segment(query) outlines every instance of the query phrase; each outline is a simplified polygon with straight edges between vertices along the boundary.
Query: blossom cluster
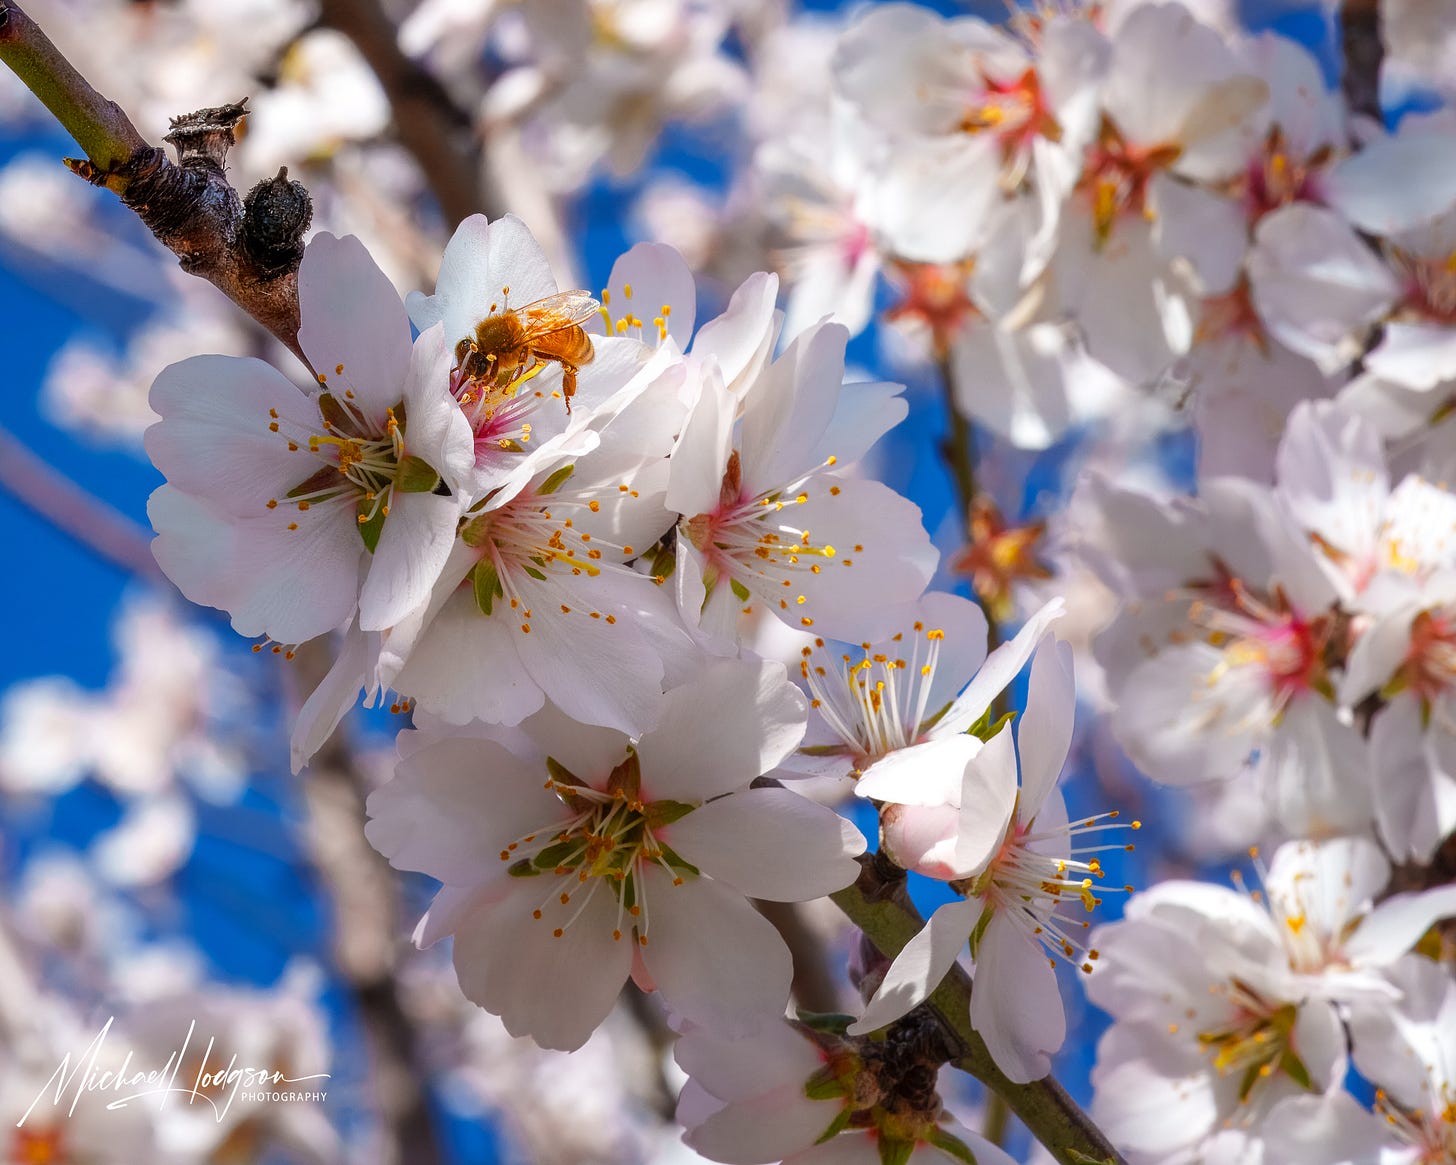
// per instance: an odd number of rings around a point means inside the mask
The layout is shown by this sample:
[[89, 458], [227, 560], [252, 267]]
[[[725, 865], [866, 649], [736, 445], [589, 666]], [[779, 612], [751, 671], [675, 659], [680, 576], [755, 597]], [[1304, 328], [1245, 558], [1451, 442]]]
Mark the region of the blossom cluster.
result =
[[[1456, 989], [1448, 923], [1456, 908], [1456, 140], [1451, 30], [1414, 0], [1384, 4], [1385, 103], [1415, 108], [1385, 124], [1332, 87], [1316, 54], [1275, 32], [1250, 33], [1219, 0], [1114, 0], [1032, 6], [999, 23], [899, 2], [795, 19], [775, 0], [569, 0], [406, 4], [397, 47], [492, 147], [483, 180], [521, 214], [466, 216], [450, 237], [405, 219], [431, 179], [395, 152], [388, 97], [334, 18], [293, 0], [256, 0], [246, 33], [200, 2], [139, 25], [133, 5], [98, 0], [114, 31], [170, 70], [100, 79], [136, 108], [173, 108], [207, 70], [231, 84], [278, 67], [234, 159], [244, 174], [307, 163], [328, 181], [297, 277], [305, 383], [178, 277], [148, 275], [176, 311], [134, 337], [122, 361], [75, 344], [50, 369], [51, 414], [94, 434], [136, 437], [166, 480], [149, 502], [156, 562], [186, 598], [219, 611], [266, 656], [326, 639], [333, 662], [292, 723], [291, 767], [304, 771], [360, 702], [404, 724], [367, 807], [366, 838], [393, 866], [439, 883], [413, 938], [423, 948], [444, 941], [470, 1014], [448, 1004], [428, 954], [411, 1004], [467, 1088], [507, 1096], [495, 1057], [545, 1076], [621, 1047], [622, 991], [650, 996], [671, 1030], [678, 1124], [699, 1156], [737, 1164], [1011, 1159], [959, 1117], [935, 1080], [962, 1019], [1013, 1086], [1043, 1080], [1068, 1040], [1067, 981], [1111, 1017], [1091, 1070], [1092, 1116], [1130, 1165], [1456, 1162]], [[89, 771], [149, 817], [109, 839], [102, 865], [123, 886], [159, 882], [183, 861], [191, 823], [175, 774], [226, 787], [239, 762], [205, 738], [203, 662], [180, 673], [175, 661], [100, 699], [51, 685], [11, 691], [0, 730], [0, 787], [58, 792]], [[841, 1015], [810, 1014], [775, 904], [853, 903], [860, 882], [889, 870], [938, 883], [937, 906], [903, 946], [861, 937]], [[147, 265], [121, 244], [54, 229], [69, 212], [40, 175], [14, 163], [0, 173], [0, 232], [65, 264], [93, 248], [92, 278], [123, 286]], [[641, 173], [628, 249], [596, 289], [582, 289], [555, 208]], [[938, 435], [916, 390], [852, 371], [846, 346], [871, 328], [897, 380], [940, 379], [952, 425], [946, 448], [962, 492], [946, 521], [905, 495]], [[727, 190], [708, 191], [650, 170], [664, 125], [684, 122], [734, 139]], [[1134, 835], [1157, 834], [1159, 882], [1122, 885]], [[666, 1156], [651, 1122], [618, 1132], [624, 1157]], [[1259, 884], [1214, 885], [1197, 875], [1246, 853]], [[942, 999], [969, 981], [969, 1013], [947, 1018]], [[558, 1120], [538, 1096], [519, 1120]]]

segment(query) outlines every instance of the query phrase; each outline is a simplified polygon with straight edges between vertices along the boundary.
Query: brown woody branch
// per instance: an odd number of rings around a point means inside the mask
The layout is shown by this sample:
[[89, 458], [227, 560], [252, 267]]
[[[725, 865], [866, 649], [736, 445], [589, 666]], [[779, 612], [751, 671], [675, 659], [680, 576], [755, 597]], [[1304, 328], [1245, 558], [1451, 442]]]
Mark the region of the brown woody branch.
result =
[[482, 160], [482, 148], [468, 114], [460, 108], [439, 81], [399, 48], [396, 27], [376, 0], [320, 0], [320, 23], [347, 35], [375, 73], [392, 104], [396, 137], [419, 165], [450, 226], [479, 211], [493, 220], [506, 212], [502, 200], [489, 181]]
[[1379, 93], [1380, 72], [1384, 56], [1379, 0], [1343, 0], [1340, 10], [1340, 30], [1344, 64], [1342, 88], [1350, 113], [1368, 116], [1383, 125], [1383, 114]]
[[[971, 980], [957, 964], [925, 1004], [938, 1023], [952, 1064], [988, 1085], [1061, 1165], [1125, 1165], [1122, 1158], [1096, 1125], [1051, 1076], [1026, 1084], [1013, 1083], [997, 1066], [986, 1044], [969, 1023]], [[893, 959], [925, 923], [906, 892], [905, 873], [878, 853], [861, 856], [861, 875], [856, 883], [830, 897], [887, 959]]]
[[87, 155], [83, 160], [67, 160], [73, 172], [116, 193], [179, 260], [184, 270], [210, 281], [303, 360], [296, 338], [298, 329], [297, 268], [302, 255], [302, 238], [311, 217], [311, 203], [303, 187], [287, 179], [286, 171], [260, 184], [243, 200], [225, 178], [225, 161], [237, 125], [247, 112], [243, 103], [203, 110], [175, 120], [166, 140], [177, 148], [177, 162], [148, 142], [116, 104], [98, 94], [14, 0], [0, 0], [0, 58], [44, 103]]

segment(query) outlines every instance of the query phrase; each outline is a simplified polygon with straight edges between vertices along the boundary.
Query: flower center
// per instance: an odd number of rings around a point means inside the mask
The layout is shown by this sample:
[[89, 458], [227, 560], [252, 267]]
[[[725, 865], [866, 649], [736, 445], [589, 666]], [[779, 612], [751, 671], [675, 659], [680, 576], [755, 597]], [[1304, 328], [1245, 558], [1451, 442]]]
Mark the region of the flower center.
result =
[[920, 324], [930, 331], [935, 352], [942, 356], [947, 353], [967, 322], [981, 314], [967, 293], [967, 283], [974, 266], [974, 260], [969, 259], [951, 264], [899, 262], [894, 267], [904, 290], [901, 300], [887, 310], [886, 318], [890, 320], [909, 320]]
[[1155, 174], [1170, 167], [1181, 156], [1181, 147], [1175, 144], [1140, 146], [1125, 141], [1116, 125], [1104, 115], [1098, 139], [1090, 149], [1078, 187], [1090, 200], [1098, 246], [1105, 244], [1119, 219], [1132, 215], [1149, 217], [1151, 212], [1146, 202], [1149, 183]]
[[[521, 616], [520, 631], [529, 634], [533, 610], [521, 591], [537, 584], [582, 577], [595, 578], [605, 570], [630, 571], [624, 564], [637, 553], [632, 545], [617, 545], [577, 526], [578, 519], [601, 511], [596, 487], [573, 492], [561, 489], [573, 474], [574, 466], [566, 464], [537, 486], [524, 491], [502, 506], [468, 519], [461, 531], [461, 540], [481, 555], [465, 581], [474, 588], [476, 601], [482, 615], [493, 615], [495, 599], [505, 597], [511, 610]], [[616, 616], [589, 609], [587, 615], [614, 625]], [[615, 487], [631, 499], [640, 496], [628, 484]], [[571, 614], [574, 608], [568, 603], [559, 603], [561, 615]]]
[[552, 931], [559, 939], [603, 887], [618, 900], [613, 939], [619, 942], [628, 929], [636, 931], [638, 945], [647, 946], [650, 926], [643, 870], [651, 865], [663, 870], [675, 886], [700, 873], [656, 837], [654, 832], [690, 813], [696, 806], [670, 801], [644, 802], [641, 797], [639, 761], [631, 750], [609, 776], [604, 791], [591, 787], [550, 757], [547, 761], [548, 776], [545, 785], [569, 813], [568, 819], [527, 834], [507, 845], [498, 855], [513, 877], [543, 877], [550, 887], [532, 916], [538, 921], [544, 919], [544, 907], [554, 898], [562, 907], [577, 905], [567, 921]]
[[1449, 1084], [1443, 1082], [1439, 1088], [1439, 1095], [1433, 1095], [1429, 1107], [1408, 1109], [1397, 1103], [1382, 1089], [1375, 1090], [1375, 1113], [1383, 1118], [1394, 1136], [1402, 1142], [1423, 1149], [1421, 1155], [1415, 1159], [1414, 1165], [1451, 1165], [1456, 1162], [1456, 1099]]
[[[1103, 903], [1093, 890], [1107, 875], [1096, 853], [1134, 850], [1132, 843], [1071, 844], [1073, 840], [1115, 829], [1141, 829], [1141, 822], [1119, 823], [1120, 812], [1114, 810], [1049, 830], [1038, 830], [1035, 821], [1023, 827], [1014, 814], [998, 854], [968, 889], [973, 894], [983, 896], [987, 904], [970, 942], [973, 956], [993, 912], [1003, 912], [1030, 939], [1043, 947], [1054, 967], [1058, 958], [1089, 974], [1100, 952], [1085, 947], [1078, 932], [1086, 931], [1092, 924], [1083, 916]], [[1036, 848], [1043, 845], [1068, 855], [1060, 858]], [[1132, 893], [1132, 885], [1123, 885], [1120, 891]]]
[[14, 1132], [9, 1158], [18, 1165], [61, 1165], [68, 1160], [60, 1129], [36, 1130], [20, 1126]]
[[1306, 1090], [1312, 1090], [1313, 1086], [1307, 1070], [1293, 1048], [1293, 1036], [1298, 1010], [1295, 1004], [1267, 1000], [1251, 987], [1237, 978], [1213, 989], [1228, 998], [1234, 1015], [1227, 1026], [1197, 1034], [1198, 1045], [1209, 1055], [1212, 1065], [1219, 1075], [1239, 1074], [1239, 1102], [1247, 1103], [1261, 1084], [1281, 1073]]
[[[782, 617], [806, 606], [808, 596], [796, 592], [795, 582], [804, 573], [818, 574], [839, 553], [833, 545], [815, 542], [809, 529], [793, 525], [785, 515], [810, 500], [808, 486], [818, 469], [781, 488], [750, 497], [743, 490], [739, 455], [736, 449], [730, 456], [721, 488], [719, 506], [712, 512], [697, 515], [680, 523], [683, 534], [706, 558], [704, 580], [709, 596], [716, 585], [726, 579], [746, 614], [751, 612], [750, 599], [755, 592], [771, 606], [776, 605]], [[807, 614], [799, 614], [797, 623], [806, 629], [815, 621]], [[853, 566], [853, 557], [839, 557], [840, 566]], [[824, 483], [831, 494], [838, 494], [839, 485]], [[821, 468], [833, 466], [838, 460], [831, 455]], [[854, 551], [862, 551], [863, 545], [855, 544]]]
[[1322, 146], [1306, 158], [1300, 160], [1292, 154], [1282, 127], [1277, 125], [1269, 130], [1260, 150], [1251, 160], [1243, 180], [1243, 198], [1251, 228], [1270, 212], [1297, 201], [1318, 201], [1316, 175], [1331, 159], [1334, 151], [1328, 146]]
[[[800, 670], [810, 693], [812, 708], [817, 708], [861, 768], [894, 751], [917, 743], [944, 709], [927, 719], [927, 704], [944, 632], [915, 622], [909, 659], [874, 650], [872, 643], [860, 644], [861, 657], [845, 652], [835, 661], [815, 662], [816, 652], [826, 647], [823, 639], [816, 639], [814, 648], [802, 648]], [[898, 647], [904, 640], [904, 632], [895, 634], [891, 642]]]
[[1405, 279], [1405, 295], [1403, 303], [1396, 315], [1443, 324], [1456, 324], [1456, 250], [1442, 256], [1416, 255], [1388, 245], [1387, 258]]
[[1408, 688], [1427, 704], [1456, 684], [1456, 627], [1450, 610], [1422, 611], [1413, 620], [1410, 631], [1410, 642], [1406, 658], [1392, 685], [1395, 689]]
[[[404, 461], [403, 403], [387, 410], [381, 423], [357, 406], [352, 388], [341, 393], [322, 392], [315, 398], [319, 412], [319, 426], [285, 433], [278, 410], [270, 408], [268, 430], [285, 438], [289, 451], [303, 453], [317, 467], [281, 498], [272, 498], [266, 503], [269, 510], [291, 504], [302, 514], [317, 505], [331, 503], [357, 506], [359, 524], [371, 549], [377, 541], [378, 527], [389, 514], [389, 498]], [[365, 528], [373, 526], [373, 540]]]

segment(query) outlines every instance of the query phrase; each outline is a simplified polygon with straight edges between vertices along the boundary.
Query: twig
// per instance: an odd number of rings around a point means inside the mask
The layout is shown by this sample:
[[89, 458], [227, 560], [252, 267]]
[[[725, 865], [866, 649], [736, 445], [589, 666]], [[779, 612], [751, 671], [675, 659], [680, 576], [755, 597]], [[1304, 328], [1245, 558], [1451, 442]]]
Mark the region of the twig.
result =
[[467, 114], [459, 108], [438, 80], [400, 50], [395, 25], [375, 0], [321, 0], [319, 22], [348, 36], [375, 73], [393, 106], [395, 129], [400, 142], [416, 160], [451, 227], [473, 213], [482, 212], [494, 220], [506, 211], [499, 194], [490, 188], [479, 145]]
[[[962, 968], [955, 966], [925, 1004], [938, 1020], [955, 1066], [971, 1074], [1000, 1096], [1042, 1145], [1063, 1165], [1085, 1165], [1089, 1162], [1126, 1165], [1106, 1137], [1051, 1076], [1025, 1085], [1011, 1082], [996, 1065], [983, 1039], [969, 1025], [971, 981]], [[885, 957], [893, 959], [925, 923], [906, 892], [904, 873], [878, 854], [861, 857], [861, 876], [855, 884], [831, 896], [833, 900]]]
[[66, 160], [73, 172], [118, 194], [190, 273], [209, 280], [302, 359], [298, 339], [297, 265], [302, 255], [302, 238], [311, 217], [311, 205], [304, 187], [287, 179], [286, 172], [261, 183], [243, 200], [227, 181], [223, 166], [237, 123], [247, 114], [244, 103], [203, 110], [175, 120], [166, 140], [177, 146], [177, 163], [139, 133], [119, 107], [96, 92], [14, 0], [0, 0], [0, 58], [47, 106], [87, 154], [83, 161]]
[[1384, 117], [1379, 94], [1380, 75], [1384, 52], [1381, 34], [1380, 0], [1343, 0], [1340, 11], [1340, 28], [1344, 65], [1342, 89], [1351, 113], [1367, 116], [1383, 126]]
[[85, 491], [33, 452], [25, 443], [0, 427], [0, 486], [18, 501], [100, 557], [130, 573], [155, 582], [165, 582], [151, 554], [149, 533], [118, 511]]
[[[378, 1108], [393, 1150], [385, 1165], [434, 1165], [443, 1159], [428, 1108], [416, 1030], [402, 1002], [396, 974], [400, 933], [395, 876], [387, 862], [370, 846], [363, 833], [364, 803], [369, 790], [367, 779], [355, 763], [341, 728], [330, 737], [305, 770], [304, 787], [308, 810], [308, 850], [327, 888], [334, 914], [334, 958], [340, 973], [351, 989], [375, 1064]], [[298, 701], [317, 686], [334, 661], [326, 638], [317, 639], [298, 647], [292, 666]]]

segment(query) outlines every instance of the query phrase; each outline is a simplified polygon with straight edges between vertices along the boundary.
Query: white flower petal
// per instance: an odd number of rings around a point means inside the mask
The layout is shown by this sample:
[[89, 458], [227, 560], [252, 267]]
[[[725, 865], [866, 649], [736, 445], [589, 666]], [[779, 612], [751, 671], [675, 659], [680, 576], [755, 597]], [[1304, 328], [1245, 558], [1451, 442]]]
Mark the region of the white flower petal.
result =
[[975, 899], [952, 901], [938, 908], [895, 958], [860, 1018], [848, 1027], [849, 1035], [861, 1035], [882, 1028], [902, 1017], [932, 994], [955, 963], [957, 955], [963, 950], [981, 912], [983, 903]]

